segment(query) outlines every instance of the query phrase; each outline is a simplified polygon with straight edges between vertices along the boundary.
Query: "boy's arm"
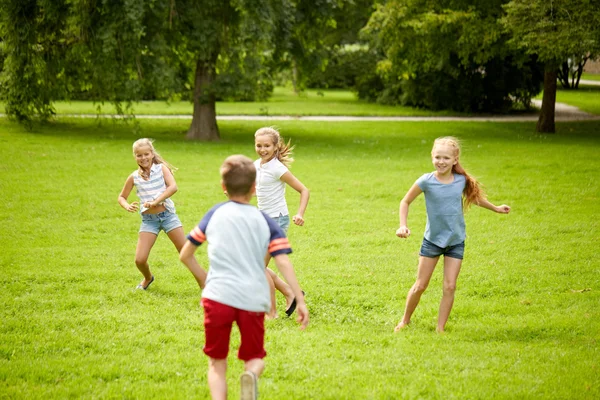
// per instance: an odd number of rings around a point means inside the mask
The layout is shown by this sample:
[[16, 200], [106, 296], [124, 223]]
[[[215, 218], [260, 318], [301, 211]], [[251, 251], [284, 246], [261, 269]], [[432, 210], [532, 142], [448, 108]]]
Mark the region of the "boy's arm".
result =
[[496, 206], [490, 202], [486, 199], [483, 199], [476, 203], [479, 206], [498, 213], [502, 213], [507, 214], [510, 212], [510, 208], [508, 205], [504, 205]]
[[273, 257], [277, 267], [282, 274], [285, 280], [291, 288], [295, 297], [297, 306], [296, 310], [298, 314], [298, 322], [301, 323], [301, 329], [305, 329], [309, 322], [309, 313], [305, 302], [304, 295], [299, 285], [295, 272], [287, 254], [279, 254]]
[[202, 290], [205, 285], [207, 273], [204, 269], [200, 267], [194, 255], [195, 251], [197, 250], [198, 246], [194, 245], [190, 240], [187, 240], [180, 252], [180, 260], [183, 262], [193, 275]]

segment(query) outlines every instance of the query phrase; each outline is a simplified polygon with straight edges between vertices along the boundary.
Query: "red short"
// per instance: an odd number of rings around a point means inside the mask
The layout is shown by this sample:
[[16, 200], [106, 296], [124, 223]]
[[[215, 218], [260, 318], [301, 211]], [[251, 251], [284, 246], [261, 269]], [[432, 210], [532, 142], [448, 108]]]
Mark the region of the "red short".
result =
[[237, 309], [209, 299], [202, 298], [202, 303], [204, 310], [204, 322], [206, 342], [203, 349], [205, 354], [210, 357], [216, 359], [223, 359], [227, 358], [229, 347], [231, 330], [234, 320], [237, 324], [241, 335], [241, 343], [238, 352], [238, 358], [244, 361], [248, 361], [257, 358], [263, 359], [266, 355], [264, 347], [264, 312], [253, 312]]

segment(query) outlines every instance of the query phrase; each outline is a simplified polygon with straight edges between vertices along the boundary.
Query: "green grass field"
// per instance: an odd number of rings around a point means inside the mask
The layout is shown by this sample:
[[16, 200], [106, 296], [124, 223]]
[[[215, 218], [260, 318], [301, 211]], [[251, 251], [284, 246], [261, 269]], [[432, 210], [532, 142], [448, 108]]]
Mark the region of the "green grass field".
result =
[[[261, 399], [594, 399], [600, 397], [600, 263], [597, 258], [600, 206], [599, 122], [559, 123], [556, 135], [536, 135], [533, 123], [280, 122], [281, 133], [297, 145], [292, 171], [312, 190], [304, 227], [290, 227], [294, 264], [312, 314], [309, 329], [301, 333], [293, 320], [284, 318], [266, 322], [267, 368], [260, 382]], [[151, 137], [163, 157], [180, 168], [175, 175], [180, 190], [173, 198], [187, 232], [214, 203], [225, 200], [219, 186], [218, 166], [226, 156], [238, 152], [253, 157], [253, 134], [261, 122], [220, 121], [223, 140], [217, 143], [188, 142], [182, 139], [190, 121], [140, 120], [141, 133], [134, 134], [130, 125], [64, 119], [28, 131], [0, 118], [0, 187], [3, 197], [0, 263], [0, 399], [114, 398], [208, 399], [199, 288], [163, 233], [149, 258], [157, 280], [146, 293], [133, 290], [141, 278], [133, 262], [140, 216], [123, 211], [116, 200], [127, 175], [136, 168], [130, 144], [141, 135]], [[402, 314], [406, 293], [414, 281], [421, 235], [426, 223], [423, 197], [412, 204], [408, 223], [414, 234], [409, 240], [396, 239], [399, 200], [421, 174], [433, 170], [429, 158], [433, 138], [450, 134], [463, 139], [462, 164], [485, 185], [491, 202], [511, 204], [511, 214], [502, 216], [476, 207], [466, 214], [468, 240], [455, 305], [444, 336], [434, 332], [441, 291], [441, 270], [436, 271], [409, 328], [396, 335], [392, 331]], [[232, 350], [228, 374], [231, 399], [239, 396], [238, 377], [243, 368]], [[298, 194], [288, 189], [289, 208], [297, 208]], [[199, 249], [199, 261], [206, 264], [206, 248]], [[240, 344], [236, 333], [231, 346]]]
[[[576, 90], [570, 90], [558, 89], [556, 101], [578, 107], [580, 110], [596, 115], [600, 115], [600, 86], [582, 85]], [[541, 94], [539, 97], [541, 100]]]
[[587, 80], [591, 80], [600, 81], [600, 74], [596, 73], [583, 73], [581, 77], [581, 79]]
[[[456, 113], [445, 111], [433, 111], [416, 109], [409, 107], [381, 105], [358, 100], [352, 92], [345, 90], [307, 90], [299, 95], [295, 94], [290, 88], [276, 87], [270, 100], [261, 102], [216, 102], [217, 115], [262, 115], [266, 116], [283, 115], [301, 116], [308, 115], [397, 116], [435, 116], [456, 115]], [[134, 114], [141, 115], [192, 115], [192, 104], [188, 101], [169, 102], [159, 101], [144, 101], [132, 104]], [[115, 114], [115, 108], [111, 103], [97, 104], [87, 101], [73, 101], [71, 102], [56, 102], [55, 107], [57, 114], [97, 114], [99, 105], [101, 114]], [[4, 105], [0, 102], [0, 110], [4, 110]]]

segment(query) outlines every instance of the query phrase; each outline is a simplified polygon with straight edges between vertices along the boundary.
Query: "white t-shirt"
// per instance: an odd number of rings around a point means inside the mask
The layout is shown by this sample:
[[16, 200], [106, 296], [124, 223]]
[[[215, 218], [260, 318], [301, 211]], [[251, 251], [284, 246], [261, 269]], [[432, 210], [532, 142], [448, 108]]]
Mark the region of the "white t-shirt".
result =
[[290, 254], [292, 250], [284, 233], [276, 222], [252, 205], [229, 201], [213, 206], [186, 238], [199, 247], [204, 241], [208, 243], [209, 268], [205, 287], [202, 291], [202, 297], [239, 309], [255, 312], [268, 312], [271, 306], [269, 286], [266, 280], [264, 258], [267, 252], [273, 257], [280, 254]]
[[256, 192], [258, 208], [269, 216], [275, 218], [280, 216], [284, 216], [289, 214], [285, 197], [285, 188], [286, 184], [280, 179], [282, 175], [289, 171], [288, 168], [275, 157], [261, 166], [261, 158], [254, 162], [257, 171], [256, 180]]

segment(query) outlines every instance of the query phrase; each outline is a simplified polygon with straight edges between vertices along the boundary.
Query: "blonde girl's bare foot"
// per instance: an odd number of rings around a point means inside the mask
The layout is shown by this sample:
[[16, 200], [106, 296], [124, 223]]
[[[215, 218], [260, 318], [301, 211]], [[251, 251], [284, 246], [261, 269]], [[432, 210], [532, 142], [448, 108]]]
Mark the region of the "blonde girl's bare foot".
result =
[[436, 333], [441, 334], [441, 335], [445, 334], [445, 331], [443, 327], [442, 328], [438, 327], [436, 329]]
[[397, 326], [394, 328], [394, 332], [398, 332], [409, 325], [409, 323], [405, 323], [402, 321], [400, 322], [399, 322]]

